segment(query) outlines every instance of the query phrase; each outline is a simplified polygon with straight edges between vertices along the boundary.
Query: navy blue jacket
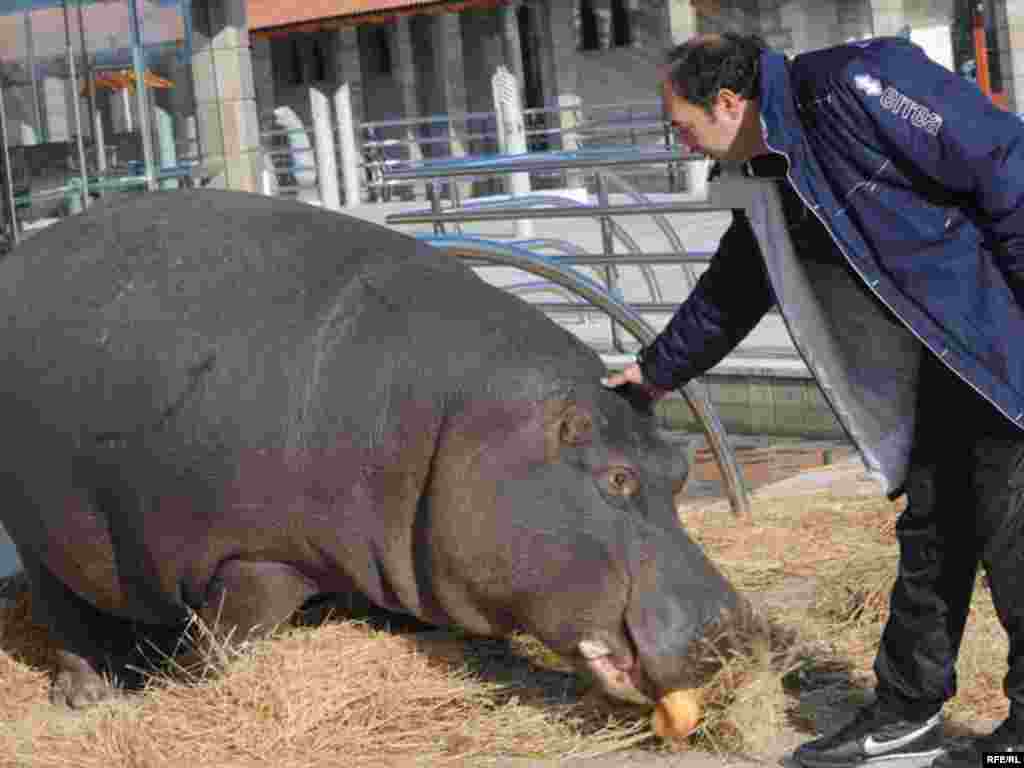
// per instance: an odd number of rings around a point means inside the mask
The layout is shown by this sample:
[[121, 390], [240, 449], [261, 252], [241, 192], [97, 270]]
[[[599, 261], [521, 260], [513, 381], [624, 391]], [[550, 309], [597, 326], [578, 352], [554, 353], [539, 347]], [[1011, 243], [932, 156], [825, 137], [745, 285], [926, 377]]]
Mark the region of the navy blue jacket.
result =
[[[995, 107], [975, 85], [930, 60], [919, 47], [901, 38], [882, 38], [806, 53], [790, 61], [774, 51], [763, 52], [759, 104], [768, 149], [788, 160], [788, 183], [820, 221], [838, 249], [833, 249], [872, 294], [925, 346], [1016, 425], [1024, 427], [1024, 123], [1015, 115]], [[745, 217], [737, 216], [695, 289], [644, 354], [644, 377], [663, 388], [675, 388], [712, 367], [738, 344], [776, 300]], [[796, 251], [815, 251], [794, 238]]]

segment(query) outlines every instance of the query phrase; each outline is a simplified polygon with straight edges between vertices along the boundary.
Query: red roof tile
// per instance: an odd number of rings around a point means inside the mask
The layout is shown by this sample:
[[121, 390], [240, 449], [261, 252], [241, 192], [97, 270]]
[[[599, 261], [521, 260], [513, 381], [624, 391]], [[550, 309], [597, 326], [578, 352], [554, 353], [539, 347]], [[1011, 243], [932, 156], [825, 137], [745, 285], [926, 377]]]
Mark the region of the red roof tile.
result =
[[250, 31], [274, 27], [303, 25], [320, 20], [369, 15], [364, 21], [380, 20], [373, 18], [382, 13], [387, 16], [399, 15], [405, 12], [420, 10], [425, 6], [440, 6], [449, 5], [443, 0], [248, 0], [248, 17]]

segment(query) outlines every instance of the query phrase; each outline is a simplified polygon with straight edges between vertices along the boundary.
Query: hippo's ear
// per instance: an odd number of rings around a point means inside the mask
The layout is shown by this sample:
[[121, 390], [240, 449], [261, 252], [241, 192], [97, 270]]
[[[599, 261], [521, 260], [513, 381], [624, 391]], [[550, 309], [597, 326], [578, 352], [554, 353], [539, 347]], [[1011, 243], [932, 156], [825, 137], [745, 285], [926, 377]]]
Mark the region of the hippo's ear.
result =
[[590, 413], [577, 405], [570, 405], [563, 416], [559, 434], [560, 442], [566, 445], [576, 446], [590, 442], [593, 427], [593, 419]]
[[593, 416], [589, 411], [574, 403], [566, 403], [562, 401], [557, 406], [549, 404], [551, 417], [546, 422], [546, 453], [549, 461], [557, 460], [563, 446], [578, 446], [588, 443], [591, 439], [593, 431]]

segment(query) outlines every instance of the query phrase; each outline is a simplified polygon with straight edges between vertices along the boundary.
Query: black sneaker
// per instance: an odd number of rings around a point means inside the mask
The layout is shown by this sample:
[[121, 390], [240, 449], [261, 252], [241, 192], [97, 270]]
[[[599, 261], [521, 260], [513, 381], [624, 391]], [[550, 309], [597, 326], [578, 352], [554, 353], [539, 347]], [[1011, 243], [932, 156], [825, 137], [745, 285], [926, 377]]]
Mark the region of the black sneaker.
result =
[[1019, 727], [1009, 720], [1005, 720], [992, 734], [969, 740], [962, 745], [948, 747], [945, 754], [935, 760], [933, 768], [981, 768], [982, 752], [1024, 752], [1024, 738]]
[[875, 705], [861, 708], [853, 721], [834, 734], [801, 745], [793, 754], [794, 760], [808, 768], [842, 768], [880, 764], [890, 768], [925, 768], [946, 751], [942, 748], [941, 715], [937, 714], [925, 721], [908, 721]]

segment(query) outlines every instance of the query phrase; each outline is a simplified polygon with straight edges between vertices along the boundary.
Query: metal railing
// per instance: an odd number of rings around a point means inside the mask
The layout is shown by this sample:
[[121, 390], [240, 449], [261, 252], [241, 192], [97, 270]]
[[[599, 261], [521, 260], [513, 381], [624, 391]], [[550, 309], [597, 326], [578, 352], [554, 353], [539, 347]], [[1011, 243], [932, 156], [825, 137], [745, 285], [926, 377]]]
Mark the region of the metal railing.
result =
[[[696, 281], [688, 265], [708, 260], [706, 255], [691, 256], [664, 215], [732, 210], [743, 205], [723, 199], [652, 204], [646, 196], [633, 189], [608, 168], [683, 162], [690, 156], [677, 149], [617, 150], [529, 153], [523, 155], [457, 158], [423, 163], [416, 167], [393, 172], [393, 178], [402, 181], [425, 181], [434, 188], [430, 210], [388, 215], [386, 222], [392, 225], [432, 224], [435, 234], [425, 239], [433, 245], [447, 249], [472, 265], [489, 264], [515, 267], [548, 280], [578, 296], [583, 302], [568, 303], [539, 302], [538, 307], [551, 312], [601, 311], [610, 317], [614, 349], [625, 350], [616, 331], [623, 329], [642, 345], [650, 343], [657, 334], [639, 312], [674, 311], [678, 305], [665, 303], [654, 289], [651, 303], [628, 305], [618, 288], [617, 268], [628, 263], [647, 268], [656, 263], [678, 263], [691, 290]], [[553, 207], [540, 208], [512, 199], [505, 206], [479, 209], [443, 209], [437, 190], [439, 180], [480, 175], [539, 171], [593, 170], [598, 193], [596, 205], [570, 202]], [[602, 229], [602, 254], [586, 254], [568, 244], [555, 256], [539, 254], [524, 245], [446, 234], [445, 227], [474, 221], [579, 218], [597, 219]], [[738, 466], [712, 402], [705, 381], [693, 380], [679, 391], [697, 418], [719, 467], [734, 514], [743, 517], [750, 516], [749, 497]], [[653, 215], [671, 244], [672, 252], [646, 255], [637, 251], [620, 257], [615, 252], [615, 231], [613, 215]], [[617, 184], [633, 202], [623, 205], [613, 205], [608, 192], [609, 184]], [[603, 267], [604, 286], [573, 268], [585, 265]]]
[[[427, 185], [399, 179], [394, 173], [414, 167], [418, 163], [442, 158], [493, 154], [499, 151], [496, 113], [490, 110], [360, 122], [354, 129], [359, 160], [355, 167], [359, 178], [360, 200], [389, 201], [396, 195], [405, 200], [428, 196]], [[676, 146], [670, 126], [661, 117], [661, 103], [648, 101], [617, 104], [577, 105], [523, 109], [527, 149], [532, 152], [547, 150], [552, 145], [568, 150], [603, 146], [660, 147], [671, 149]], [[293, 111], [289, 127], [280, 127], [273, 112], [261, 115], [261, 141], [274, 181], [272, 194], [313, 198], [318, 194], [317, 130], [329, 131], [336, 161], [341, 158], [343, 145], [342, 129], [332, 125], [321, 127], [301, 121]], [[564, 170], [539, 169], [532, 172], [532, 184], [537, 189], [568, 185]], [[674, 162], [655, 172], [665, 191], [679, 191], [681, 175]], [[477, 194], [499, 193], [497, 179], [476, 179]]]
[[[444, 156], [492, 154], [498, 151], [497, 117], [494, 111], [431, 115], [412, 118], [363, 122], [360, 128], [360, 144], [364, 148], [366, 183], [372, 199], [377, 195], [385, 199], [392, 188], [411, 186], [397, 179], [392, 172], [406, 168], [409, 164]], [[527, 147], [530, 152], [547, 151], [552, 142], [564, 149], [610, 145], [644, 146], [657, 145], [670, 149], [676, 144], [669, 124], [661, 116], [661, 103], [645, 101], [619, 104], [575, 105], [523, 109]], [[539, 169], [533, 172], [533, 182], [538, 187], [550, 186], [553, 179], [564, 186], [564, 173]], [[667, 191], [678, 191], [678, 172], [670, 164], [667, 169]], [[567, 114], [573, 117], [567, 121], [561, 119]]]

